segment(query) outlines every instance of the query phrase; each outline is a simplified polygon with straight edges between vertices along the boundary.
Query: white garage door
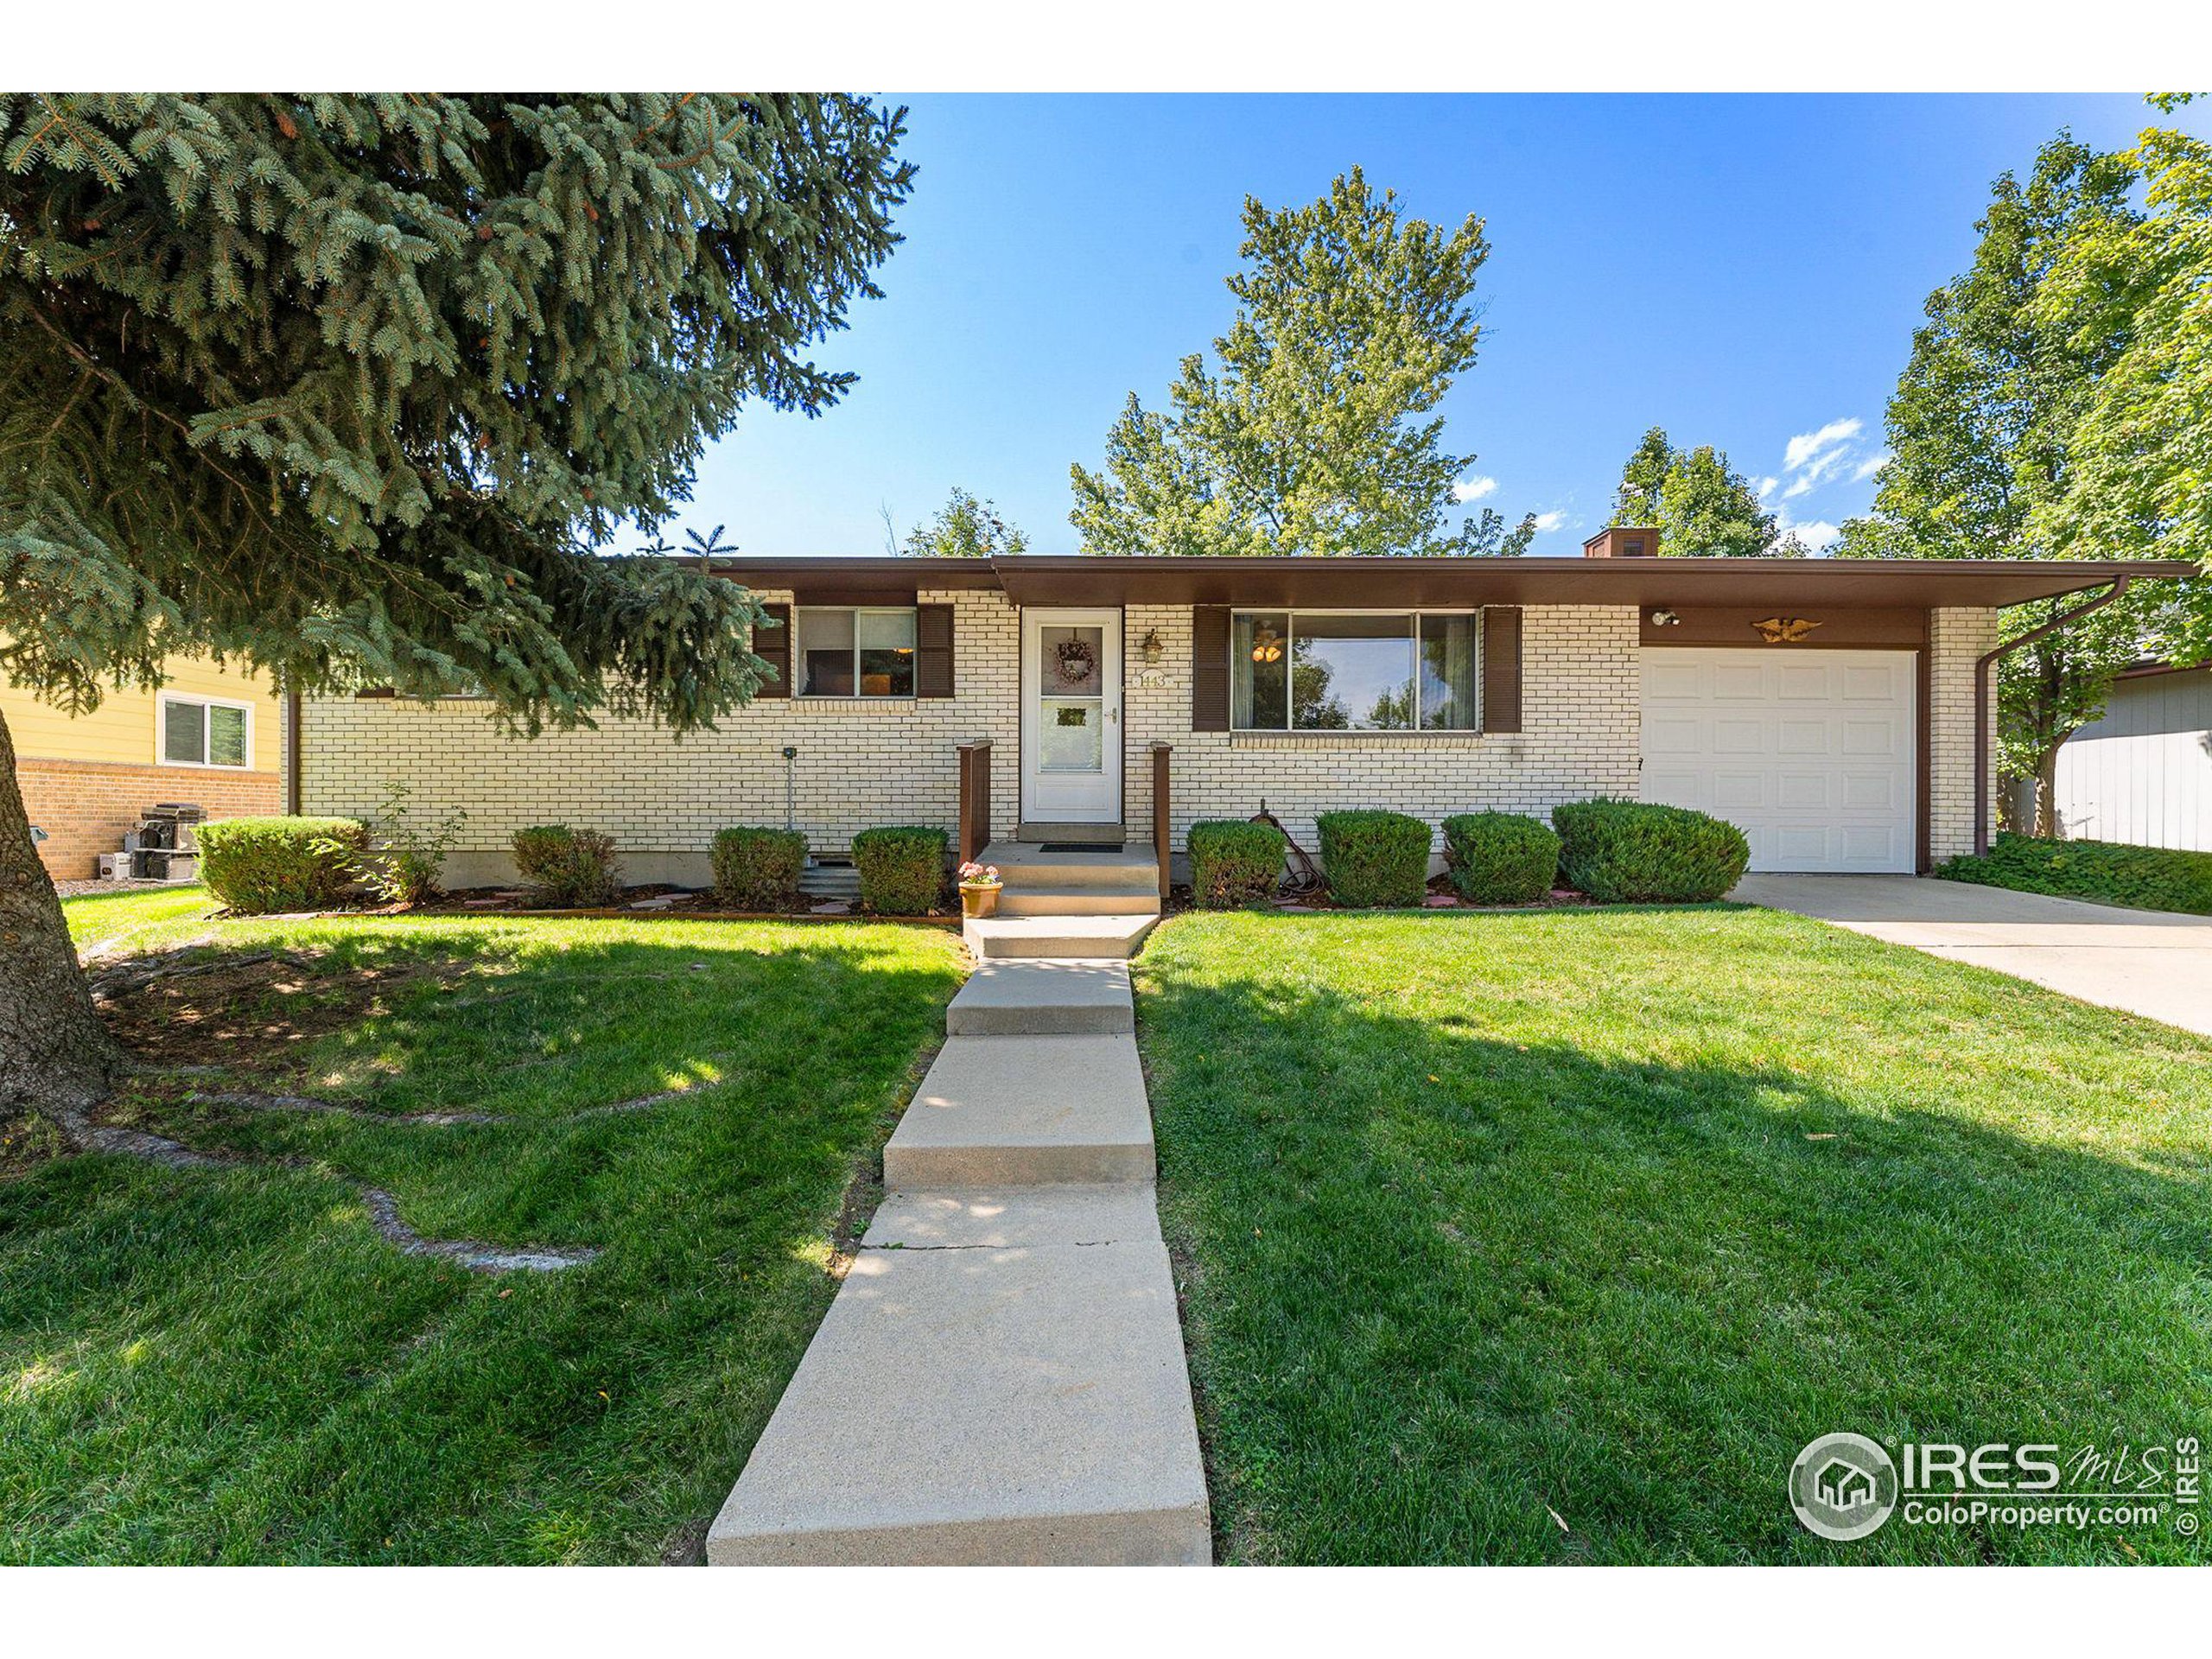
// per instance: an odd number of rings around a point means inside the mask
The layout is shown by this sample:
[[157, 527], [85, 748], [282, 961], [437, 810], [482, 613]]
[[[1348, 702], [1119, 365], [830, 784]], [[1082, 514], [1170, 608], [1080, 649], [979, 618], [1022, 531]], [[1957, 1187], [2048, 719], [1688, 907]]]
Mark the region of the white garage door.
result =
[[1753, 872], [1910, 873], [1915, 867], [1914, 655], [1906, 652], [1654, 648], [1643, 651], [1643, 799], [1705, 810], [1741, 826], [1749, 839]]

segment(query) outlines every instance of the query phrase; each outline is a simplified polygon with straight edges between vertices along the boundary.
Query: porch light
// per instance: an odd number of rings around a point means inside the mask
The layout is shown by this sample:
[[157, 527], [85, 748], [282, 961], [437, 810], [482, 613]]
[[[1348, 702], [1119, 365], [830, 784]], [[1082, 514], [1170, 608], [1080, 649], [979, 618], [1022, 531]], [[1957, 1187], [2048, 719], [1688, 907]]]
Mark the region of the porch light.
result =
[[1273, 664], [1281, 660], [1283, 654], [1281, 638], [1270, 626], [1262, 624], [1256, 632], [1251, 654], [1252, 660], [1255, 663]]
[[1165, 649], [1157, 631], [1154, 629], [1147, 632], [1141, 647], [1144, 661], [1147, 666], [1156, 666], [1161, 662]]

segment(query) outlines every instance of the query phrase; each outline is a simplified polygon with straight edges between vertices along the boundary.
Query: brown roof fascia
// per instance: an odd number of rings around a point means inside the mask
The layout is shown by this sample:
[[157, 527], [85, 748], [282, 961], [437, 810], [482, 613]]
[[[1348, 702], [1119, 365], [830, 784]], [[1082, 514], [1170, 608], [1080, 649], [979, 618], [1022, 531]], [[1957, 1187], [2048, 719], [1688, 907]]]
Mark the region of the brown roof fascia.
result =
[[2188, 561], [1937, 561], [1668, 557], [1645, 558], [1132, 557], [1028, 555], [986, 560], [956, 558], [736, 557], [716, 562], [716, 571], [753, 587], [911, 595], [917, 589], [1000, 590], [1023, 605], [1223, 604], [1338, 608], [1548, 604], [1689, 605], [1737, 604], [1846, 607], [1989, 607], [2056, 597], [2103, 585], [2122, 576], [2169, 580], [2196, 575], [2199, 567]]

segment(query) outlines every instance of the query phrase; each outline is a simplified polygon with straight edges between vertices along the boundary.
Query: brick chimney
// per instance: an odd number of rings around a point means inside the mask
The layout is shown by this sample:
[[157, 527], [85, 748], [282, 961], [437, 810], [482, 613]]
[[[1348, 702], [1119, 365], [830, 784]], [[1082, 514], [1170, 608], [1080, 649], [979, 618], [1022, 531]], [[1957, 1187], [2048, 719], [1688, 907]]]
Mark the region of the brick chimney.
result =
[[1608, 529], [1586, 541], [1584, 550], [1586, 557], [1600, 558], [1649, 557], [1657, 556], [1660, 533], [1656, 527], [1621, 526]]

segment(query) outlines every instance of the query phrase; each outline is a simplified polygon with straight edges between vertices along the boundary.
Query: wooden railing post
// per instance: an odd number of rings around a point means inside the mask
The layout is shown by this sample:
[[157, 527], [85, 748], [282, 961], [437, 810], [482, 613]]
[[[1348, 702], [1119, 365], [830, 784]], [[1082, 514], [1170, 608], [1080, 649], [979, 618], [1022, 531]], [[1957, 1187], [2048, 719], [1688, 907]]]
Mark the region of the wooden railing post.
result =
[[1157, 741], [1151, 747], [1152, 778], [1153, 838], [1158, 870], [1159, 895], [1164, 902], [1170, 892], [1171, 837], [1171, 772], [1172, 745]]
[[990, 742], [987, 740], [958, 745], [958, 791], [957, 828], [958, 862], [966, 863], [977, 858], [989, 842], [991, 832], [990, 782]]

